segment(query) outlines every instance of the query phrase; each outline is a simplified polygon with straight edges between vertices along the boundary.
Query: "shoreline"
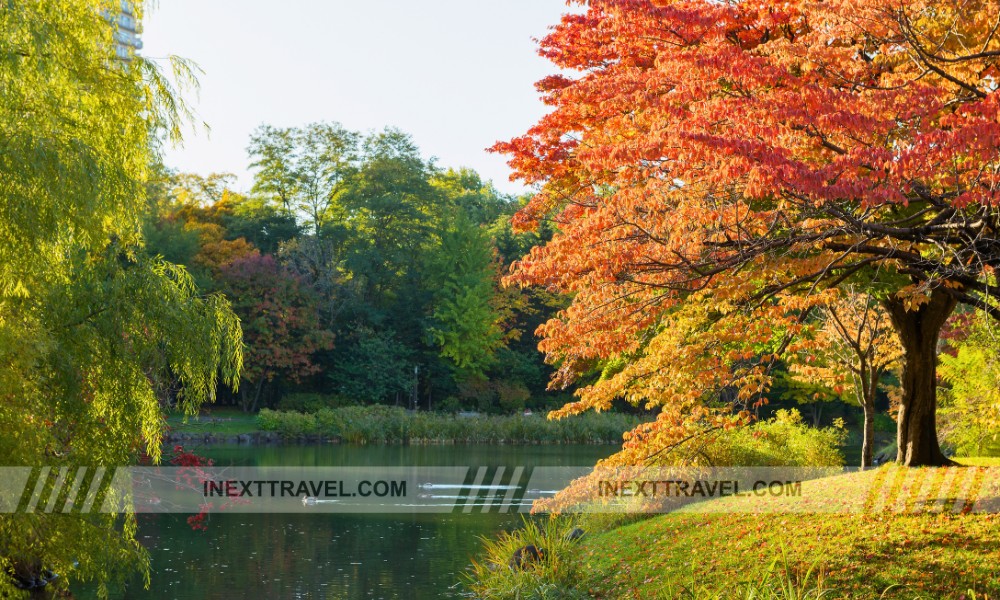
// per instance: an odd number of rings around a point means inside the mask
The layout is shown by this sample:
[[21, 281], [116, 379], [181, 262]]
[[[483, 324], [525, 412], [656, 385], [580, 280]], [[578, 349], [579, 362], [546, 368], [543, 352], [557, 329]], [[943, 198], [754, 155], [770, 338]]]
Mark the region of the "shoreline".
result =
[[195, 433], [178, 432], [165, 434], [162, 439], [162, 445], [182, 445], [189, 443], [220, 445], [255, 446], [278, 445], [346, 445], [369, 446], [399, 446], [412, 445], [431, 446], [462, 445], [543, 446], [560, 446], [573, 445], [596, 446], [615, 446], [619, 443], [566, 441], [482, 441], [458, 439], [432, 439], [418, 438], [401, 441], [393, 441], [374, 443], [360, 443], [344, 442], [341, 438], [315, 434], [295, 436], [285, 436], [275, 431], [255, 431], [238, 434]]

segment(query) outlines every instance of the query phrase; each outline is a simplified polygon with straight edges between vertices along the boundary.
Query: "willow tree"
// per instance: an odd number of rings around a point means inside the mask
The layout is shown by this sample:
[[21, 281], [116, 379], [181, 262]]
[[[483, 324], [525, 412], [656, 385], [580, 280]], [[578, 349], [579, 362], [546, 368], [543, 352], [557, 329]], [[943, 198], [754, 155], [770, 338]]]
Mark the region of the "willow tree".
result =
[[[235, 385], [242, 362], [240, 325], [222, 297], [199, 295], [183, 269], [143, 256], [140, 226], [147, 172], [162, 132], [175, 136], [186, 113], [172, 86], [156, 66], [137, 57], [130, 61], [116, 60], [110, 16], [121, 8], [118, 0], [34, 0], [0, 5], [0, 250], [0, 465], [27, 466], [78, 467], [128, 465], [142, 453], [159, 459], [162, 423], [156, 383], [168, 377], [180, 383], [180, 402], [189, 410], [212, 398], [219, 375]], [[72, 482], [52, 491], [56, 511], [0, 515], [0, 595], [36, 582], [40, 573], [50, 571], [62, 575], [53, 586], [80, 579], [94, 579], [102, 584], [145, 568], [145, 555], [135, 538], [133, 517], [81, 514], [66, 497]], [[174, 63], [179, 76], [191, 75], [182, 63]], [[43, 490], [53, 490], [53, 480], [46, 481]]]
[[583, 14], [569, 15], [541, 42], [541, 53], [564, 71], [537, 84], [552, 110], [523, 136], [498, 145], [521, 177], [542, 189], [518, 217], [523, 228], [550, 217], [560, 225], [555, 239], [517, 264], [511, 280], [572, 292], [573, 306], [543, 328], [542, 348], [562, 366], [559, 383], [601, 363], [625, 365], [588, 388], [563, 413], [603, 407], [618, 395], [663, 406], [658, 422], [638, 432], [629, 445], [640, 456], [684, 440], [696, 423], [716, 428], [733, 422], [731, 397], [750, 402], [769, 384], [771, 362], [786, 353], [788, 341], [799, 333], [815, 292], [850, 282], [868, 288], [882, 300], [904, 347], [898, 461], [912, 466], [945, 464], [936, 435], [935, 366], [938, 331], [957, 303], [966, 303], [1000, 318], [994, 269], [1000, 260], [998, 193], [1000, 158], [996, 61], [1000, 55], [998, 2], [847, 0], [826, 1], [591, 0]]

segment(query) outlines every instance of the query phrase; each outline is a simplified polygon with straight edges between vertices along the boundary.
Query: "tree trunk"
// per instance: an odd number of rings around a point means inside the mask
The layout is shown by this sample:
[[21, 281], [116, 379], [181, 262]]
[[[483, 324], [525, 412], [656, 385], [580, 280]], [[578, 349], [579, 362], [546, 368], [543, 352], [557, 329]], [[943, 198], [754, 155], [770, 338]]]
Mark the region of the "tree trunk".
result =
[[264, 379], [262, 377], [257, 383], [253, 385], [253, 393], [252, 398], [247, 392], [251, 385], [247, 380], [243, 380], [240, 390], [241, 409], [246, 413], [255, 412], [259, 401], [264, 383]]
[[863, 410], [863, 435], [861, 459], [861, 469], [870, 468], [873, 464], [873, 458], [875, 437], [874, 436], [875, 401], [878, 383], [881, 377], [881, 372], [870, 368], [866, 356], [861, 356], [859, 368], [854, 377], [856, 398]]
[[812, 409], [812, 424], [814, 428], [819, 428], [821, 423], [822, 417], [822, 406], [818, 402], [814, 402], [811, 407]]
[[866, 468], [871, 467], [873, 463], [874, 438], [875, 434], [874, 423], [875, 413], [874, 394], [869, 394], [866, 388], [862, 402], [864, 421], [862, 450], [861, 457], [861, 467]]
[[248, 411], [252, 413], [257, 411], [259, 402], [261, 395], [263, 389], [265, 384], [265, 379], [262, 377], [258, 383], [254, 396], [252, 405], [250, 411]]
[[902, 400], [897, 419], [898, 425], [898, 447], [897, 462], [906, 466], [943, 466], [953, 464], [941, 451], [937, 437], [936, 424], [936, 384], [937, 344], [941, 328], [956, 305], [955, 300], [943, 290], [937, 289], [932, 292], [930, 300], [915, 310], [906, 311], [902, 301], [892, 297], [884, 303], [904, 349], [904, 362], [901, 376]]

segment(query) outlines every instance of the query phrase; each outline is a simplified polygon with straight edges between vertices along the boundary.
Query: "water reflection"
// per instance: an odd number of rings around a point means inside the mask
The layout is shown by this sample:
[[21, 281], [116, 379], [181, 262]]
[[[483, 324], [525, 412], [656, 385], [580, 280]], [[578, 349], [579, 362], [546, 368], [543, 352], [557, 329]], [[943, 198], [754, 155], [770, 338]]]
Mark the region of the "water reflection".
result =
[[457, 597], [457, 590], [449, 590], [468, 563], [468, 554], [475, 551], [477, 536], [492, 534], [518, 522], [509, 515], [284, 515], [263, 514], [257, 515], [213, 515], [208, 532], [191, 531], [182, 515], [158, 515], [142, 524], [141, 537], [153, 555], [155, 590], [130, 591], [126, 598], [237, 598], [248, 594], [266, 598], [336, 598], [340, 599]]
[[[213, 514], [207, 522], [208, 531], [193, 531], [184, 515], [139, 515], [139, 538], [150, 551], [153, 569], [151, 589], [145, 590], [138, 580], [112, 597], [191, 599], [307, 598], [347, 600], [377, 598], [457, 598], [462, 590], [454, 585], [480, 545], [479, 538], [517, 527], [521, 518], [516, 514], [460, 514], [383, 515], [375, 514]], [[432, 466], [574, 466], [590, 464], [614, 451], [612, 447], [574, 446], [491, 447], [487, 446], [362, 447], [340, 446], [290, 447], [221, 447], [199, 450], [223, 465], [274, 466], [376, 466], [399, 465]], [[85, 589], [78, 597], [89, 597]]]

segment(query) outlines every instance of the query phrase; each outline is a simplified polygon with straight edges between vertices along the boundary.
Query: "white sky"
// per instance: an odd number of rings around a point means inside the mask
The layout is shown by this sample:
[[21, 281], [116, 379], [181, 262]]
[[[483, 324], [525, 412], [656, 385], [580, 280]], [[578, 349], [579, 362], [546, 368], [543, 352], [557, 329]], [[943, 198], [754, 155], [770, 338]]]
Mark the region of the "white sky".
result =
[[142, 54], [154, 58], [173, 54], [195, 61], [203, 70], [200, 95], [191, 102], [200, 120], [207, 122], [212, 131], [187, 132], [184, 147], [167, 151], [167, 166], [194, 173], [233, 172], [240, 178], [237, 188], [248, 191], [252, 180], [245, 151], [251, 131], [261, 123], [293, 127], [320, 120], [337, 121], [354, 130], [367, 131], [391, 125], [410, 133], [426, 157], [435, 156], [440, 167], [472, 167], [506, 193], [525, 191], [519, 183], [511, 183], [504, 157], [484, 152], [487, 146], [523, 133], [546, 111], [532, 84], [556, 69], [536, 54], [535, 38], [541, 38], [568, 8], [562, 0], [360, 0], [162, 0], [145, 15]]

